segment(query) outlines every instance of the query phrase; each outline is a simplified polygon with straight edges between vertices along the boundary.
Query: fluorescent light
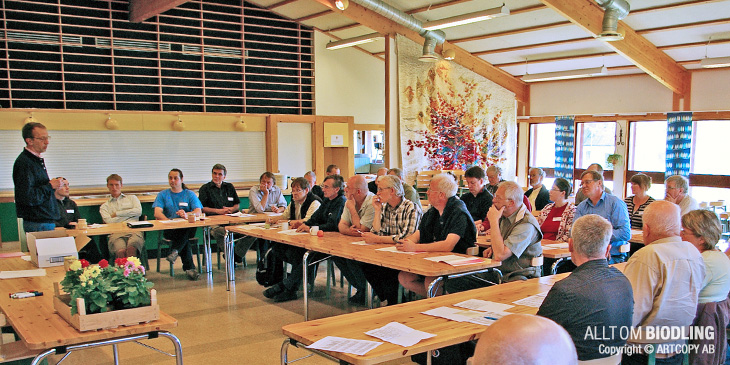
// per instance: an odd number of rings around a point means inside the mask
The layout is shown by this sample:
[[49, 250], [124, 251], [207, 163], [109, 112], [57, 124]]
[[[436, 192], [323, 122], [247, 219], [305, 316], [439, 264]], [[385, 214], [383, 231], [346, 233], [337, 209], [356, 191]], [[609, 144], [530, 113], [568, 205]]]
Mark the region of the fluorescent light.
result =
[[603, 75], [607, 75], [607, 69], [604, 65], [603, 67], [563, 71], [532, 74], [527, 74], [522, 77], [522, 80], [526, 82], [534, 82], [541, 81], [560, 80], [571, 79], [595, 76]]
[[365, 35], [347, 39], [343, 39], [338, 41], [331, 41], [326, 45], [326, 49], [333, 50], [357, 45], [372, 42], [378, 39], [384, 37], [378, 33], [372, 33]]
[[503, 5], [502, 7], [485, 10], [476, 12], [428, 22], [423, 24], [423, 29], [430, 30], [442, 29], [491, 19], [497, 17], [508, 15], [510, 14], [509, 8]]
[[716, 58], [706, 58], [702, 59], [700, 63], [703, 68], [711, 68], [730, 67], [730, 57], [720, 57]]

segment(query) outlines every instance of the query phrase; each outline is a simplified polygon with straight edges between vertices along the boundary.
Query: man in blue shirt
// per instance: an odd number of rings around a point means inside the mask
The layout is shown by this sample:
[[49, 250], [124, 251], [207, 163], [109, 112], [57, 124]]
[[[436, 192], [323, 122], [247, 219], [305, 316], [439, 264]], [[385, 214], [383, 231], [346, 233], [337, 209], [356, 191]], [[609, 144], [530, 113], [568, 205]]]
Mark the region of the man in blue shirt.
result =
[[626, 245], [631, 237], [630, 222], [626, 205], [622, 200], [615, 196], [604, 191], [603, 180], [602, 175], [595, 171], [585, 171], [581, 176], [581, 189], [587, 198], [577, 206], [574, 220], [588, 214], [596, 214], [605, 218], [611, 223], [613, 230], [610, 242], [611, 246], [609, 264], [624, 262], [628, 259], [628, 252], [621, 253], [621, 246]]

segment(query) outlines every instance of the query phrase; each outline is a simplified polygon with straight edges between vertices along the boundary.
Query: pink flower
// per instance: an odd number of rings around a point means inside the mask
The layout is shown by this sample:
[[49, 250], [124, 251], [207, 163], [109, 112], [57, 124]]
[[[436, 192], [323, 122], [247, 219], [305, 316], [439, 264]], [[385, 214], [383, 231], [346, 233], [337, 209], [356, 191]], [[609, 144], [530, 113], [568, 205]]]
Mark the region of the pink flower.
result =
[[109, 265], [108, 261], [105, 259], [101, 259], [98, 264], [100, 268], [107, 268]]

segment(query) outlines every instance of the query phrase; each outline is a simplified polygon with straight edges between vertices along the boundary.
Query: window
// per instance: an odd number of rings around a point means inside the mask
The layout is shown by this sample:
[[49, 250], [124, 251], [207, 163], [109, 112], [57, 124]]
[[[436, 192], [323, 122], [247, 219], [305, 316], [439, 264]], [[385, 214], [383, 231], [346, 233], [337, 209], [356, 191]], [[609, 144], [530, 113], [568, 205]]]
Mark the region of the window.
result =
[[[530, 154], [530, 167], [536, 167], [553, 169], [555, 166], [555, 123], [530, 124], [530, 139], [531, 143]], [[545, 177], [543, 183], [549, 190], [554, 182], [554, 177]], [[553, 176], [551, 173], [547, 175]]]
[[[730, 123], [726, 120], [701, 120], [694, 122], [691, 162], [691, 174], [696, 175], [730, 175], [730, 160], [723, 158], [721, 153], [727, 144], [727, 136], [730, 135]], [[724, 200], [730, 204], [730, 189], [717, 187], [699, 186], [691, 186], [689, 194], [699, 202], [708, 202], [720, 200]], [[693, 184], [698, 180], [699, 176], [693, 178]]]
[[[576, 124], [576, 155], [575, 157], [576, 167], [584, 169], [593, 163], [599, 163], [605, 170], [612, 169], [612, 166], [607, 164], [606, 160], [609, 155], [615, 153], [615, 146], [616, 122], [584, 122]], [[613, 181], [606, 180], [603, 185], [610, 189], [614, 190]], [[581, 176], [575, 176], [577, 182]], [[580, 186], [579, 182], [574, 186]]]
[[[631, 171], [636, 171], [645, 173], [650, 172], [655, 172], [664, 173], [666, 164], [666, 145], [667, 125], [667, 121], [643, 121], [641, 122], [631, 122], [629, 126], [630, 134], [628, 151], [629, 155], [627, 167]], [[647, 194], [657, 199], [662, 199], [665, 193], [663, 181], [653, 178], [652, 185]], [[633, 173], [627, 174], [626, 196], [631, 196], [631, 184], [627, 182], [633, 175]]]

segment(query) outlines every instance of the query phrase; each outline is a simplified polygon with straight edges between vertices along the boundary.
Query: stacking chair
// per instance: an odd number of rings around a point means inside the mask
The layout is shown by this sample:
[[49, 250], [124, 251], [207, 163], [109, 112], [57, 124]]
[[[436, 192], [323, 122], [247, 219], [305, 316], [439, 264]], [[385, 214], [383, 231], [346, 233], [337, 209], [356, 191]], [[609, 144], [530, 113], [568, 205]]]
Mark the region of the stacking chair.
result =
[[[169, 251], [171, 247], [172, 242], [163, 236], [163, 231], [158, 231], [157, 261], [157, 272], [160, 272], [160, 262], [162, 255], [162, 245], [166, 245]], [[201, 261], [200, 256], [200, 248], [198, 244], [198, 237], [192, 237], [189, 241], [190, 246], [195, 248], [195, 253], [197, 257], [198, 271], [202, 269], [200, 265]], [[174, 276], [174, 272], [173, 263], [170, 263], [170, 276]]]

